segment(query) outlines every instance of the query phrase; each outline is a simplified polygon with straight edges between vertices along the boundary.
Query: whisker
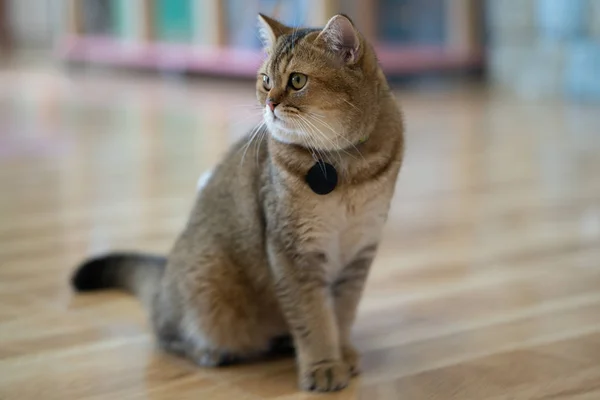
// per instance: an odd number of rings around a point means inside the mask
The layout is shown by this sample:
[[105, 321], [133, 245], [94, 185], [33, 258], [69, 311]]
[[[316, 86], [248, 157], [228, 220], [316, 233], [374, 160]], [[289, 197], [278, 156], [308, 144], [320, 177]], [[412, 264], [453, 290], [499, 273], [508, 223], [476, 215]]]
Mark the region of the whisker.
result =
[[260, 119], [261, 121], [264, 113], [263, 107], [257, 108], [244, 108], [240, 105], [238, 109], [235, 111], [236, 119], [231, 122], [235, 125], [239, 124], [240, 122], [244, 122], [252, 118], [257, 118], [256, 124]]
[[[360, 155], [363, 160], [365, 160], [365, 159], [363, 155], [354, 143], [349, 140], [342, 135], [341, 135], [334, 131], [332, 127], [325, 121], [324, 121], [313, 115], [311, 116], [310, 113], [307, 116], [312, 117], [314, 120], [319, 122], [323, 124], [331, 130], [336, 136], [336, 138], [343, 140], [347, 143]], [[346, 152], [346, 154], [350, 155], [350, 154]]]
[[355, 109], [362, 114], [363, 114], [363, 111], [355, 105], [349, 101], [345, 99], [341, 99], [345, 102], [351, 106]]
[[[348, 164], [342, 162], [342, 153], [346, 155], [354, 160], [358, 160], [353, 155], [344, 149], [336, 148], [335, 152], [338, 158], [338, 167], [341, 168], [343, 173], [346, 174], [347, 172]], [[317, 119], [313, 117], [316, 121], [322, 122], [329, 126], [330, 130], [336, 135], [336, 138], [340, 138], [344, 139], [350, 143], [347, 139], [342, 136], [338, 134], [325, 122]], [[317, 130], [322, 137], [330, 142], [335, 149], [336, 145], [328, 138], [319, 130]], [[362, 156], [359, 151], [360, 156]], [[309, 122], [311, 121], [306, 121]], [[313, 125], [315, 124], [310, 124]]]
[[[298, 121], [303, 128], [302, 132], [304, 135], [303, 140], [307, 145], [307, 148], [315, 161], [319, 166], [324, 176], [326, 176], [326, 170], [324, 166], [322, 161], [323, 157], [320, 155], [319, 151], [315, 145], [314, 147], [314, 138], [310, 133], [310, 129], [305, 129], [309, 126], [303, 121], [303, 119], [300, 115]], [[311, 139], [313, 141], [313, 145], [308, 144]], [[317, 154], [319, 155], [315, 155], [315, 151]]]
[[[307, 112], [307, 117], [311, 117], [314, 120], [322, 124], [326, 127], [333, 133], [337, 136], [335, 137], [343, 140], [359, 154], [363, 161], [367, 161], [366, 160], [361, 152], [357, 147], [355, 143], [352, 142], [346, 138], [342, 135], [338, 134], [326, 121], [318, 117], [320, 114], [315, 113], [311, 112]], [[342, 150], [347, 154], [350, 155], [347, 151]]]
[[326, 176], [326, 170], [324, 166], [320, 156], [316, 155], [315, 152], [319, 153], [318, 152], [314, 146], [309, 143], [311, 138], [311, 136], [308, 131], [302, 131], [303, 135], [302, 134], [302, 139], [306, 146], [306, 147], [314, 160], [321, 170], [324, 175]]
[[[342, 162], [341, 156], [340, 152], [343, 153], [356, 160], [356, 158], [350, 153], [344, 149], [338, 149], [334, 142], [325, 135], [311, 122], [307, 119], [307, 123], [308, 121], [320, 135], [323, 139], [327, 140], [331, 146], [335, 151], [338, 155], [339, 161], [341, 165]], [[341, 138], [346, 139], [340, 135], [336, 133], [332, 128], [331, 130], [336, 136], [336, 138]], [[323, 122], [315, 119], [317, 122], [321, 123]]]
[[264, 107], [258, 104], [252, 104], [246, 103], [244, 104], [240, 104], [228, 105], [228, 108], [243, 108], [258, 109], [262, 110], [263, 108]]
[[325, 120], [310, 113], [309, 114], [308, 112], [307, 117], [312, 117], [313, 120], [323, 125], [331, 131], [335, 136], [339, 136], [338, 134], [331, 125], [326, 122]]
[[[342, 159], [340, 154], [336, 150], [331, 151], [327, 150], [325, 145], [327, 140], [329, 140], [315, 125], [305, 118], [305, 122], [313, 128], [311, 130], [314, 134], [314, 140], [320, 142], [324, 152], [326, 156], [322, 156], [321, 158], [333, 165], [338, 165], [338, 167], [342, 167]], [[331, 158], [337, 154], [337, 163], [334, 163]], [[331, 145], [335, 148], [334, 144], [330, 141]], [[325, 171], [322, 172], [326, 175]]]
[[[328, 154], [325, 144], [320, 136], [313, 135], [313, 131], [317, 130], [316, 126], [304, 117], [303, 116], [299, 116], [304, 122], [305, 125], [309, 128], [307, 134], [309, 134], [313, 141], [314, 142], [318, 144], [320, 143], [320, 146], [315, 146], [315, 150], [317, 151], [321, 158], [325, 158], [321, 152], [322, 151]], [[328, 157], [328, 161], [331, 162], [331, 161]], [[317, 148], [319, 147], [323, 148], [321, 149]]]
[[[317, 147], [312, 139], [312, 135], [310, 133], [310, 128], [303, 120], [301, 116], [297, 116], [299, 117], [295, 120], [301, 125], [303, 135], [306, 136], [307, 147], [313, 157], [317, 162], [318, 160], [318, 156], [314, 153], [318, 153]], [[313, 142], [311, 143], [308, 142]]]
[[258, 133], [265, 124], [265, 121], [263, 121], [255, 127], [251, 132], [249, 135], [249, 139], [247, 142], [239, 151], [244, 150], [240, 163], [240, 167], [243, 165], [247, 151]]
[[268, 131], [265, 126], [260, 131], [258, 142], [256, 146], [256, 150], [255, 159], [257, 167], [259, 163], [259, 156], [260, 148], [262, 144], [263, 141], [267, 135]]
[[306, 131], [302, 131], [303, 135], [303, 141], [306, 145], [306, 147], [311, 155], [311, 156], [316, 163], [318, 163], [321, 161], [321, 157], [316, 153], [318, 152], [315, 148], [315, 146], [310, 144], [310, 138], [311, 138], [310, 134]]
[[[230, 123], [232, 127], [239, 127], [239, 126], [247, 123], [253, 119], [260, 119], [260, 116], [256, 114], [252, 114], [252, 115], [241, 116], [238, 120], [233, 121], [229, 121], [229, 125]], [[259, 122], [257, 122], [250, 125], [253, 127]]]

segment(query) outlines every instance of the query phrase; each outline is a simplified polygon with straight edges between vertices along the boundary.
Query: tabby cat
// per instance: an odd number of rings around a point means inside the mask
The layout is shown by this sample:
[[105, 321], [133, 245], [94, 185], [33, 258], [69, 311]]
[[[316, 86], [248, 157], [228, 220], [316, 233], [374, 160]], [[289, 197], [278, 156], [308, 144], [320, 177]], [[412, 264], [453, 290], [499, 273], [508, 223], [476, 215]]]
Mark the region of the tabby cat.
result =
[[199, 365], [212, 367], [265, 355], [287, 337], [296, 354], [300, 388], [311, 391], [335, 391], [347, 386], [351, 377], [359, 372], [359, 357], [351, 342], [351, 328], [369, 269], [376, 252], [403, 157], [403, 119], [371, 47], [346, 15], [334, 15], [323, 29], [293, 29], [261, 14], [258, 19], [267, 57], [257, 75], [257, 97], [264, 110], [264, 123], [255, 135], [265, 140], [251, 140], [250, 136], [234, 145], [201, 188], [188, 223], [168, 257], [130, 253], [111, 254], [87, 261], [73, 275], [73, 285], [79, 292], [118, 287], [136, 294], [148, 306], [158, 343], [163, 349], [187, 357]]

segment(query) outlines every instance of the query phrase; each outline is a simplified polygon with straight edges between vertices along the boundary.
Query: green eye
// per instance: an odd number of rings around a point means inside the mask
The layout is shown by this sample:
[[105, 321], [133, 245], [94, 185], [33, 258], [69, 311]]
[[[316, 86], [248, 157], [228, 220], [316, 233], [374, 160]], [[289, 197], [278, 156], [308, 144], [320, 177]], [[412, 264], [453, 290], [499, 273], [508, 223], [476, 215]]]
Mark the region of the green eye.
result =
[[271, 83], [270, 78], [266, 75], [262, 75], [263, 87], [264, 89], [268, 91], [271, 90]]
[[290, 75], [289, 84], [290, 86], [296, 90], [299, 90], [303, 88], [306, 84], [308, 79], [306, 75], [299, 73], [294, 73]]

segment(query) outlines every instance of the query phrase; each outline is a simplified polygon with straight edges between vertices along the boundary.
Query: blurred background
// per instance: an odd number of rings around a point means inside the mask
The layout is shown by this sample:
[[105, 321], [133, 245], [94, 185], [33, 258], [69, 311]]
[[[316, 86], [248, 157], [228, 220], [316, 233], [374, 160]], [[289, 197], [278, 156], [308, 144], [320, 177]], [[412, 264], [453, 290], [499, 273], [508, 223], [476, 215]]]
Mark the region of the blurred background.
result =
[[254, 16], [259, 12], [275, 16], [290, 25], [322, 26], [333, 13], [342, 12], [352, 17], [359, 28], [376, 45], [383, 69], [391, 76], [437, 72], [486, 72], [486, 81], [522, 94], [537, 96], [549, 95], [600, 100], [600, 85], [597, 72], [600, 56], [600, 2], [593, 0], [376, 0], [33, 0], [0, 0], [0, 41], [5, 58], [14, 50], [45, 50], [48, 58], [56, 61], [84, 63], [88, 65], [110, 65], [125, 69], [149, 69], [217, 75], [227, 77], [253, 77], [262, 57]]
[[405, 73], [429, 70], [466, 70], [479, 67], [483, 60], [483, 17], [481, 4], [477, 1], [451, 1], [441, 0], [407, 1], [384, 0], [375, 2], [364, 0], [144, 0], [3, 0], [3, 42], [5, 46], [46, 48], [58, 60], [114, 65], [124, 68], [147, 68], [186, 72], [206, 73], [227, 76], [253, 77], [262, 57], [259, 38], [256, 33], [256, 16], [259, 11], [274, 16], [292, 26], [323, 26], [333, 14], [343, 12], [351, 16], [367, 37], [377, 46], [383, 66], [388, 73], [397, 75]]
[[256, 14], [261, 11], [292, 25], [322, 26], [336, 12], [346, 12], [373, 44], [405, 114], [407, 151], [382, 243], [366, 289], [355, 328], [355, 342], [364, 356], [362, 377], [338, 398], [441, 399], [598, 399], [600, 344], [600, 89], [600, 0], [0, 0], [0, 399], [167, 399], [178, 398], [251, 399], [304, 399], [297, 392], [293, 360], [282, 360], [216, 372], [203, 370], [155, 351], [143, 311], [134, 299], [114, 293], [74, 296], [68, 284], [72, 268], [85, 257], [113, 250], [138, 250], [166, 254], [187, 220], [199, 176], [216, 165], [232, 143], [261, 120], [261, 106], [256, 104], [254, 76], [263, 56], [256, 30]]

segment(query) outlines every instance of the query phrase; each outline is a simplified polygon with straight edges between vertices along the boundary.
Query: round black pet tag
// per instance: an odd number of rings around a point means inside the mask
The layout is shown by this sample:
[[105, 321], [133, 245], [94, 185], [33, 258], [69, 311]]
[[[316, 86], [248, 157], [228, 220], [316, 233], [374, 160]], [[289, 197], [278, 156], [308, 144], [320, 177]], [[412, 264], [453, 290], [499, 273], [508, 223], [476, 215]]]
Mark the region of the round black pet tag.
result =
[[308, 172], [305, 179], [310, 188], [317, 194], [322, 195], [328, 194], [334, 190], [338, 182], [338, 177], [336, 169], [330, 164], [319, 160]]

